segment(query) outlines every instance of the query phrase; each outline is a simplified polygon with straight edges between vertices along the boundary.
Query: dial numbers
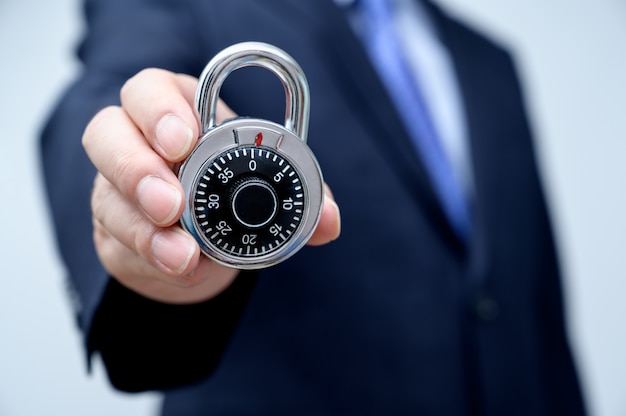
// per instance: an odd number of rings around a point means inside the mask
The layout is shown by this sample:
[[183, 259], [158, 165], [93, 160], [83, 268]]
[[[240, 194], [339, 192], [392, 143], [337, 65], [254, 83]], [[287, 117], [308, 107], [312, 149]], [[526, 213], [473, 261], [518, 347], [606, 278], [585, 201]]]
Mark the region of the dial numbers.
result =
[[208, 162], [200, 172], [196, 181], [192, 206], [196, 224], [203, 239], [215, 250], [228, 255], [244, 257], [253, 257], [266, 255], [278, 250], [288, 242], [301, 225], [304, 207], [307, 203], [300, 174], [291, 164], [273, 149], [262, 146], [243, 146], [223, 152]]

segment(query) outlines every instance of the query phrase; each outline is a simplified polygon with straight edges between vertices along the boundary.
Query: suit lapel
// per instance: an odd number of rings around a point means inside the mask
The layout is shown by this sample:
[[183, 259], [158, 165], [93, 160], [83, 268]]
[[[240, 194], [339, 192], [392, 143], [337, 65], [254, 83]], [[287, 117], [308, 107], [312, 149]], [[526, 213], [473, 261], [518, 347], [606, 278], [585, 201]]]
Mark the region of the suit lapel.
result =
[[330, 1], [315, 3], [321, 16], [323, 16], [325, 23], [320, 29], [320, 48], [326, 53], [339, 88], [344, 89], [344, 94], [355, 108], [359, 108], [360, 121], [372, 132], [369, 136], [376, 144], [396, 173], [397, 178], [414, 198], [446, 241], [450, 244], [454, 251], [462, 254], [465, 245], [457, 236], [450, 224], [440, 204], [424, 166], [411, 142], [409, 135], [404, 128], [391, 100], [373, 68], [363, 47], [354, 34], [343, 12]]

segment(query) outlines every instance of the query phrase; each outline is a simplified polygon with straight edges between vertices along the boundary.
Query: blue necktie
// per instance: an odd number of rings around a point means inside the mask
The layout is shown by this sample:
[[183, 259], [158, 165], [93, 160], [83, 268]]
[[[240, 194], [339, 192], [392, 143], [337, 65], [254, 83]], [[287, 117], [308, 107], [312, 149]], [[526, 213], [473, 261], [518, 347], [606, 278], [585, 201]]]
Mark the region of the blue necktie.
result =
[[458, 182], [454, 176], [450, 163], [442, 147], [421, 92], [417, 80], [406, 59], [393, 24], [392, 10], [388, 0], [358, 0], [358, 5], [361, 9], [363, 20], [363, 39], [373, 64], [396, 105], [398, 112], [426, 168], [434, 188], [448, 219], [458, 236], [467, 241], [471, 226], [468, 203]]

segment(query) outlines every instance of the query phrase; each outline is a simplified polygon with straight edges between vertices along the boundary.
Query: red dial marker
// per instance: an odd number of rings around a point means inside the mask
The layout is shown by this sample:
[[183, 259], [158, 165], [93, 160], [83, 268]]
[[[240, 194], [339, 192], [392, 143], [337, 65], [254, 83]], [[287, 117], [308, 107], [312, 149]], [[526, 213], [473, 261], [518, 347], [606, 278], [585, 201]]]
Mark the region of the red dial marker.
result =
[[263, 136], [262, 132], [260, 132], [256, 135], [255, 140], [255, 145], [257, 146], [261, 146], [263, 140]]

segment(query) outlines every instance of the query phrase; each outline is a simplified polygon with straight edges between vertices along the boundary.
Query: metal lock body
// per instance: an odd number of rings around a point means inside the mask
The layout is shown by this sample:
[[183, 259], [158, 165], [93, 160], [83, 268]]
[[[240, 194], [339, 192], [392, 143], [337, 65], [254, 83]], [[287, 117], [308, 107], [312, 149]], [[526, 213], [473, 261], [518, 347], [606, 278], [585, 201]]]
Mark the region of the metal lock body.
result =
[[[268, 267], [288, 258], [305, 245], [318, 224], [323, 204], [323, 179], [318, 163], [306, 143], [309, 114], [309, 94], [307, 81], [300, 66], [285, 52], [271, 45], [255, 42], [244, 42], [227, 48], [215, 56], [208, 64], [201, 75], [196, 93], [196, 103], [201, 119], [202, 135], [196, 147], [180, 168], [179, 177], [187, 198], [181, 224], [198, 242], [204, 254], [222, 264], [242, 269], [255, 269]], [[280, 79], [285, 89], [286, 109], [284, 126], [267, 120], [243, 117], [228, 120], [216, 126], [216, 108], [221, 86], [229, 74], [245, 66], [257, 66], [268, 69]]]

